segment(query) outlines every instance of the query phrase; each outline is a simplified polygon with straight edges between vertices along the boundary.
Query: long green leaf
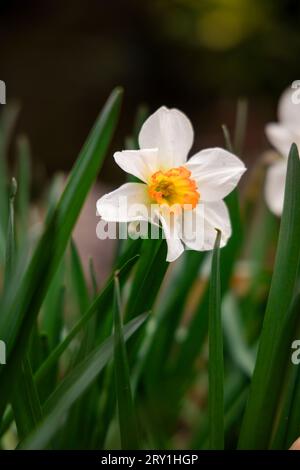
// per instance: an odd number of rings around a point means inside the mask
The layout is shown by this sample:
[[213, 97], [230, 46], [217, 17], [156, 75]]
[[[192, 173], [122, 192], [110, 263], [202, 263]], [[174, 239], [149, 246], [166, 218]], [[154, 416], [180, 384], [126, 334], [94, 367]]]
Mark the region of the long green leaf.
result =
[[285, 444], [285, 449], [289, 449], [295, 440], [299, 438], [300, 432], [299, 428], [300, 416], [299, 396], [300, 392], [300, 372], [299, 365], [295, 366], [292, 367], [297, 368], [295, 372], [296, 377], [295, 381], [294, 390], [290, 407], [287, 425]]
[[166, 244], [165, 240], [157, 239], [145, 239], [142, 244], [141, 254], [135, 275], [131, 287], [129, 298], [126, 304], [125, 318], [129, 318], [130, 319], [144, 311], [150, 311], [154, 303], [169, 263], [166, 262]]
[[121, 91], [117, 89], [111, 95], [99, 117], [70, 175], [67, 185], [57, 206], [49, 218], [44, 232], [37, 246], [27, 270], [16, 292], [9, 292], [2, 304], [2, 314], [0, 320], [0, 335], [7, 344], [8, 366], [2, 369], [0, 377], [1, 386], [0, 411], [1, 416], [8, 398], [9, 391], [12, 384], [16, 369], [19, 365], [32, 328], [50, 283], [60, 263], [73, 228], [88, 192], [92, 185], [102, 164], [116, 124], [120, 106]]
[[295, 416], [297, 424], [295, 430], [295, 437], [291, 439], [289, 445], [288, 444], [287, 449], [292, 443], [299, 435], [299, 414], [297, 417], [297, 411], [293, 409], [295, 394], [296, 391], [297, 401], [298, 403], [299, 390], [297, 394], [297, 389], [296, 385], [297, 383], [298, 367], [292, 364], [291, 364], [287, 371], [287, 372], [283, 386], [283, 396], [281, 402], [281, 406], [279, 411], [279, 415], [277, 419], [277, 425], [274, 434], [274, 438], [272, 435], [272, 442], [270, 447], [272, 450], [276, 450], [285, 449], [286, 444], [289, 440], [287, 437], [288, 430]]
[[147, 374], [149, 374], [149, 360], [152, 364], [151, 370], [158, 375], [164, 374], [165, 368], [157, 368], [157, 363], [166, 364], [172, 345], [174, 344], [175, 334], [181, 319], [188, 296], [195, 285], [195, 281], [198, 277], [198, 273], [205, 257], [205, 252], [200, 252], [188, 251], [184, 253], [184, 258], [181, 269], [175, 279], [171, 281], [171, 284], [167, 293], [164, 297], [163, 303], [157, 313], [153, 320], [154, 324], [151, 337], [151, 343], [148, 348], [148, 361]]
[[88, 308], [89, 304], [89, 296], [83, 269], [78, 251], [75, 244], [74, 240], [71, 240], [71, 273], [73, 284], [73, 293], [76, 299], [76, 303], [79, 307], [79, 311], [81, 315], [85, 313]]
[[[245, 408], [245, 404], [249, 385], [247, 378], [240, 370], [229, 367], [225, 374], [224, 387], [224, 420], [225, 444], [228, 439], [228, 435], [230, 431], [230, 427], [233, 425], [237, 426]], [[209, 449], [209, 416], [207, 406], [204, 409], [200, 411], [195, 432], [191, 442], [190, 448], [195, 449]], [[244, 397], [243, 404], [240, 400], [243, 394]], [[235, 415], [234, 410], [238, 412]], [[237, 406], [239, 402], [241, 406]]]
[[284, 204], [273, 276], [260, 341], [259, 349], [248, 401], [240, 437], [239, 447], [245, 449], [267, 449], [270, 440], [273, 421], [285, 366], [286, 352], [281, 346], [281, 342], [287, 315], [295, 289], [300, 253], [300, 223], [300, 163], [297, 148], [293, 143], [289, 154]]
[[16, 253], [16, 246], [15, 223], [15, 212], [14, 208], [15, 198], [17, 191], [17, 183], [15, 179], [16, 178], [12, 178], [10, 191], [9, 198], [9, 213], [8, 222], [6, 243], [5, 270], [5, 284], [7, 285], [10, 281], [14, 266]]
[[[112, 357], [114, 346], [114, 337], [112, 336], [99, 346], [92, 351], [82, 362], [78, 364], [59, 386], [55, 392], [51, 395], [45, 404], [43, 411], [44, 413], [44, 418], [34, 433], [22, 444], [22, 448], [27, 449], [40, 449], [45, 448], [54, 434], [61, 424], [61, 419], [69, 409], [76, 401], [89, 387]], [[143, 314], [125, 325], [123, 334], [125, 341], [136, 332], [135, 331], [146, 321], [147, 314]]]
[[122, 450], [139, 449], [139, 444], [138, 431], [132, 394], [131, 390], [130, 377], [127, 355], [122, 329], [123, 325], [120, 289], [118, 278], [116, 274], [115, 279], [114, 308], [114, 358], [115, 380], [117, 403], [119, 424]]
[[[51, 353], [37, 372], [36, 379], [38, 383], [42, 380], [67, 348], [72, 341], [87, 323], [93, 315], [97, 312], [100, 307], [105, 311], [107, 303], [112, 300], [113, 288], [113, 276], [111, 276], [102, 290], [82, 317], [81, 317], [61, 343], [59, 343], [55, 349]], [[135, 256], [127, 261], [119, 270], [119, 275], [121, 280], [125, 280], [132, 267], [139, 257]]]
[[[201, 298], [188, 328], [188, 331], [184, 341], [182, 343], [176, 362], [176, 375], [186, 382], [191, 374], [193, 368], [187, 368], [185, 364], [193, 364], [203, 346], [208, 330], [208, 316], [209, 294], [208, 288]], [[240, 214], [239, 205], [239, 199], [237, 190], [236, 189], [226, 197], [227, 206], [229, 210], [232, 228], [232, 235], [227, 244], [221, 251], [221, 270], [220, 274], [221, 280], [221, 298], [227, 290], [234, 267], [236, 259], [241, 247], [243, 239], [243, 226]]]
[[[12, 398], [12, 404], [19, 437], [24, 438], [33, 428], [42, 416], [38, 393], [35, 384], [31, 367], [28, 356], [22, 359], [22, 364], [20, 370], [15, 371], [17, 376], [15, 381]], [[12, 177], [9, 201], [9, 212], [7, 236], [6, 259], [6, 267], [5, 276], [6, 286], [11, 280], [11, 275], [14, 268], [16, 253], [15, 226], [15, 208], [14, 206], [17, 189], [17, 181]]]
[[65, 293], [64, 280], [64, 264], [62, 264], [57, 271], [48, 290], [43, 304], [42, 313], [40, 320], [40, 330], [48, 336], [48, 344], [51, 350], [55, 348], [59, 342], [63, 325], [63, 313]]
[[28, 357], [23, 359], [18, 378], [16, 379], [12, 402], [13, 411], [18, 432], [19, 439], [23, 439], [30, 434], [42, 418], [42, 410], [38, 393]]
[[28, 233], [29, 204], [30, 200], [30, 180], [31, 176], [30, 159], [30, 149], [28, 139], [24, 136], [20, 136], [17, 141], [17, 155], [18, 159], [17, 176], [18, 183], [17, 204], [17, 213], [19, 225], [19, 231], [20, 239], [26, 241]]
[[246, 343], [241, 326], [241, 313], [238, 308], [237, 301], [233, 295], [227, 294], [222, 303], [223, 311], [223, 323], [224, 335], [226, 342], [226, 344], [234, 362], [238, 365], [245, 374], [251, 378], [253, 373], [255, 361], [255, 351], [249, 347]]
[[209, 442], [210, 448], [215, 450], [224, 449], [224, 375], [223, 352], [223, 336], [222, 329], [221, 306], [220, 269], [220, 246], [221, 232], [218, 230], [213, 254], [210, 287], [209, 316]]
[[7, 156], [10, 143], [15, 124], [19, 113], [19, 106], [16, 104], [12, 104], [4, 107], [0, 117], [0, 260], [3, 256], [5, 247], [5, 236], [7, 228], [8, 212], [8, 197], [7, 174]]
[[284, 351], [285, 365], [286, 372], [283, 375], [280, 397], [280, 402], [277, 408], [277, 415], [275, 421], [276, 424], [274, 434], [270, 448], [275, 449], [282, 449], [290, 447], [294, 440], [299, 437], [299, 420], [300, 412], [299, 401], [300, 381], [299, 368], [297, 364], [293, 364], [291, 355], [292, 351], [291, 346], [294, 340], [299, 337], [300, 327], [300, 320], [299, 316], [300, 306], [300, 293], [297, 292], [285, 320], [285, 324], [283, 329], [281, 345], [279, 350]]

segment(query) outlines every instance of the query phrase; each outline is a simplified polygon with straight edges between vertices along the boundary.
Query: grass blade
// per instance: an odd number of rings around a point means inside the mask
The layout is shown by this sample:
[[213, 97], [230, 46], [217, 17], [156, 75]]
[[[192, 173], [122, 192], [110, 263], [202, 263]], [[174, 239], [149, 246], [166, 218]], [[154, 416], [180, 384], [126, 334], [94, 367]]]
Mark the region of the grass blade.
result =
[[[224, 398], [224, 423], [225, 445], [232, 427], [236, 427], [242, 417], [247, 399], [248, 391], [248, 385], [245, 380], [245, 378], [237, 371], [227, 375], [225, 383]], [[206, 413], [202, 418], [202, 419], [195, 435], [191, 443], [191, 449], [209, 449], [209, 417]]]
[[98, 287], [97, 277], [93, 260], [90, 256], [89, 261], [89, 273], [92, 286], [93, 298], [97, 297]]
[[[22, 359], [21, 369], [16, 371], [17, 377], [14, 384], [14, 388], [12, 398], [12, 405], [18, 432], [19, 438], [25, 437], [34, 427], [42, 416], [40, 403], [38, 393], [34, 382], [33, 375], [28, 356]], [[12, 178], [9, 201], [9, 210], [6, 257], [5, 283], [9, 284], [14, 267], [16, 254], [15, 225], [15, 214], [14, 205], [17, 188], [17, 184], [16, 179]], [[19, 393], [22, 389], [22, 394]]]
[[[160, 379], [165, 383], [166, 372], [170, 367], [174, 368], [173, 362], [171, 365], [172, 355], [172, 349], [176, 342], [176, 331], [180, 323], [188, 297], [194, 286], [197, 278], [200, 267], [205, 257], [205, 252], [186, 251], [184, 254], [184, 259], [179, 272], [171, 281], [169, 289], [156, 313], [151, 319], [151, 330], [141, 346], [140, 355], [140, 361], [135, 376], [136, 381], [141, 374], [142, 368], [146, 371], [148, 387], [150, 387], [149, 393], [153, 394], [153, 390]], [[158, 368], [156, 364], [162, 364], [163, 366]], [[159, 395], [161, 398], [161, 390], [159, 390]], [[178, 387], [179, 392], [182, 387]], [[169, 405], [171, 400], [168, 400]]]
[[126, 349], [122, 329], [123, 325], [120, 289], [119, 281], [116, 274], [115, 279], [114, 306], [114, 358], [115, 380], [118, 414], [121, 442], [122, 450], [139, 449], [139, 444], [138, 431], [132, 394], [130, 382], [130, 376]]
[[65, 292], [64, 281], [64, 264], [62, 264], [57, 271], [49, 288], [43, 304], [42, 313], [40, 320], [40, 330], [47, 335], [48, 343], [50, 350], [54, 349], [60, 341], [61, 332], [63, 327], [63, 316]]
[[[40, 449], [45, 448], [58, 428], [61, 424], [61, 419], [68, 410], [89, 387], [106, 365], [113, 355], [114, 343], [114, 338], [110, 337], [103, 343], [94, 349], [82, 362], [78, 364], [59, 386], [46, 402], [43, 410], [44, 414], [44, 418], [33, 434], [22, 444], [22, 448], [27, 449]], [[125, 325], [123, 334], [125, 340], [132, 336], [145, 321], [148, 314], [143, 314]]]
[[14, 206], [15, 198], [17, 191], [17, 183], [15, 179], [16, 178], [12, 178], [9, 197], [9, 212], [7, 232], [6, 248], [5, 271], [5, 284], [7, 285], [9, 282], [13, 271], [15, 260], [15, 250], [16, 246], [15, 229], [15, 215]]
[[[272, 437], [272, 442], [270, 447], [272, 450], [276, 450], [285, 449], [288, 442], [287, 448], [289, 448], [291, 445], [299, 435], [299, 417], [293, 408], [294, 402], [294, 394], [296, 390], [296, 387], [298, 371], [298, 367], [291, 364], [290, 368], [288, 370], [285, 378], [284, 389], [281, 408], [280, 413], [277, 419], [277, 425], [276, 430], [274, 433], [274, 437]], [[289, 426], [290, 428], [295, 416], [297, 424], [294, 435], [295, 436], [290, 439], [287, 437]], [[296, 396], [299, 397], [299, 390]]]
[[[186, 337], [182, 344], [177, 358], [176, 373], [181, 380], [187, 382], [191, 376], [192, 368], [186, 368], [186, 364], [194, 364], [196, 358], [204, 343], [208, 329], [208, 317], [209, 293], [207, 289], [201, 298], [193, 318], [190, 323]], [[227, 244], [221, 251], [220, 255], [221, 259], [221, 270], [220, 274], [221, 280], [221, 297], [227, 291], [236, 260], [242, 244], [243, 238], [243, 225], [240, 214], [238, 192], [235, 190], [226, 197], [226, 201], [230, 215], [232, 230], [232, 235]]]
[[26, 237], [28, 230], [29, 205], [30, 199], [30, 180], [31, 176], [30, 159], [30, 149], [28, 139], [24, 136], [20, 136], [17, 141], [17, 154], [18, 158], [17, 173], [18, 183], [17, 206], [17, 211], [19, 226], [19, 230], [20, 238], [26, 241]]
[[[35, 383], [30, 363], [27, 356], [22, 362], [22, 363], [18, 378], [16, 379], [12, 402], [13, 411], [18, 432], [19, 439], [22, 439], [29, 435], [38, 424], [42, 418], [42, 410], [38, 393]], [[19, 393], [21, 389], [23, 393]]]
[[19, 106], [15, 104], [5, 106], [0, 117], [0, 258], [2, 258], [5, 247], [5, 235], [7, 230], [8, 210], [8, 205], [7, 168], [7, 154], [12, 134], [19, 112]]
[[141, 255], [132, 284], [129, 298], [126, 305], [125, 318], [130, 319], [140, 314], [144, 311], [150, 311], [155, 300], [165, 274], [169, 263], [166, 262], [166, 240], [157, 239], [145, 239], [142, 244]]
[[[121, 96], [121, 90], [115, 90], [107, 102], [87, 140], [71, 173], [68, 182], [58, 205], [49, 218], [44, 232], [37, 246], [27, 270], [17, 291], [6, 296], [2, 304], [2, 314], [0, 320], [0, 334], [7, 345], [7, 355], [9, 359], [8, 366], [2, 369], [0, 377], [2, 393], [0, 399], [0, 415], [2, 415], [5, 406], [16, 369], [20, 362], [28, 341], [30, 333], [50, 283], [60, 263], [73, 228], [88, 192], [92, 185], [102, 164], [118, 118]], [[14, 322], [10, 321], [13, 316]]]
[[300, 374], [299, 365], [292, 367], [296, 368], [297, 366], [295, 384], [294, 389], [292, 400], [290, 407], [289, 419], [288, 420], [286, 434], [285, 448], [287, 449], [290, 448], [294, 441], [299, 438], [300, 432], [299, 428], [300, 416], [299, 396], [300, 392]]
[[210, 285], [209, 318], [209, 443], [210, 449], [219, 450], [224, 449], [224, 375], [223, 352], [223, 335], [222, 330], [221, 307], [220, 269], [220, 246], [221, 232], [217, 230], [217, 233], [213, 255]]
[[241, 313], [238, 307], [236, 298], [232, 294], [227, 294], [222, 303], [223, 311], [223, 325], [225, 341], [229, 352], [232, 357], [234, 363], [239, 366], [241, 370], [250, 378], [252, 377], [255, 361], [255, 351], [248, 346], [245, 340], [241, 322]]
[[89, 295], [84, 274], [82, 265], [78, 251], [75, 244], [74, 240], [72, 238], [71, 243], [71, 274], [73, 286], [73, 292], [76, 298], [76, 303], [79, 307], [79, 311], [81, 315], [85, 313], [88, 308], [90, 302], [89, 299]]
[[270, 449], [288, 449], [300, 434], [299, 427], [300, 408], [299, 405], [300, 378], [298, 365], [293, 363], [291, 355], [292, 351], [291, 346], [295, 339], [299, 337], [300, 325], [299, 313], [300, 309], [300, 293], [297, 292], [291, 306], [286, 319], [282, 334], [283, 341], [280, 350], [285, 351], [284, 355], [285, 359], [286, 371], [283, 378], [280, 396], [280, 401], [275, 422], [276, 426], [274, 426], [275, 430]]
[[284, 329], [289, 309], [294, 293], [299, 263], [300, 251], [299, 241], [300, 237], [300, 163], [297, 148], [293, 143], [289, 155], [284, 204], [273, 276], [271, 285], [254, 373], [240, 437], [239, 447], [245, 449], [256, 449], [267, 448], [270, 440], [272, 426], [283, 375], [286, 365], [286, 352], [281, 345], [282, 335], [286, 335]]
[[[61, 343], [53, 350], [44, 363], [37, 372], [36, 377], [38, 384], [42, 378], [46, 376], [51, 367], [55, 364], [71, 342], [87, 323], [90, 319], [98, 310], [101, 305], [104, 312], [105, 310], [104, 306], [111, 301], [113, 290], [113, 277], [110, 277], [105, 286], [82, 317], [81, 317]], [[126, 262], [119, 272], [120, 279], [124, 281], [138, 257], [136, 256]]]

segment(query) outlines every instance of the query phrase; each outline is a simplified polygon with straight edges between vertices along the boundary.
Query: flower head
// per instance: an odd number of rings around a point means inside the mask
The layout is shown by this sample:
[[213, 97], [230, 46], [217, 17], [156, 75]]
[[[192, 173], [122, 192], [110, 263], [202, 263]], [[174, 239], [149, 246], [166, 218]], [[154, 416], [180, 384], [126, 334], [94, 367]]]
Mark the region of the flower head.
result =
[[293, 142], [300, 146], [300, 103], [294, 98], [295, 90], [292, 88], [288, 88], [283, 93], [280, 98], [278, 105], [278, 122], [267, 124], [265, 129], [266, 135], [269, 141], [280, 154], [281, 158], [270, 166], [267, 172], [265, 188], [265, 195], [266, 201], [271, 211], [276, 215], [280, 216], [282, 213], [284, 198], [285, 183], [287, 168], [287, 159], [290, 148]]
[[[140, 150], [116, 152], [114, 156], [115, 161], [122, 169], [138, 178], [141, 183], [127, 183], [111, 193], [104, 195], [97, 203], [97, 210], [104, 220], [127, 222], [145, 220], [162, 227], [168, 244], [167, 261], [173, 261], [181, 255], [185, 247], [200, 251], [211, 250], [214, 245], [217, 228], [222, 232], [221, 246], [225, 245], [231, 234], [231, 226], [228, 210], [222, 199], [234, 189], [245, 170], [244, 164], [233, 154], [220, 148], [201, 150], [187, 161], [187, 157], [193, 143], [193, 128], [188, 118], [180, 110], [161, 107], [145, 121], [139, 135]], [[193, 237], [187, 236], [185, 229], [194, 226], [193, 222], [202, 228], [202, 234], [195, 233]], [[124, 197], [127, 203], [125, 211], [120, 212], [120, 201]], [[147, 210], [142, 212], [141, 205]]]

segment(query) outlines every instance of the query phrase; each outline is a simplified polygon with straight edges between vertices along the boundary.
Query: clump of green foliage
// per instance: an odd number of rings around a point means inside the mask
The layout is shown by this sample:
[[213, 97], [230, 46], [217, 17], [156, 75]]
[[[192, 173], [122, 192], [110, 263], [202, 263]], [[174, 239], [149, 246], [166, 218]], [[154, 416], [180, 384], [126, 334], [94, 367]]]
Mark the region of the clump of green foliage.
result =
[[[70, 174], [62, 194], [58, 198], [54, 179], [46, 204], [46, 215], [39, 237], [34, 237], [29, 225], [30, 193], [30, 156], [26, 140], [18, 138], [16, 179], [9, 179], [5, 158], [10, 142], [16, 111], [7, 107], [3, 114], [0, 129], [0, 253], [1, 270], [0, 338], [6, 346], [6, 364], [0, 365], [0, 440], [2, 448], [15, 447], [26, 449], [69, 449], [142, 448], [245, 449], [288, 448], [299, 435], [300, 405], [300, 369], [291, 362], [291, 345], [298, 333], [300, 230], [300, 163], [296, 145], [292, 146], [289, 157], [283, 215], [279, 224], [262, 203], [259, 188], [240, 204], [237, 189], [228, 196], [226, 202], [230, 212], [233, 234], [227, 246], [220, 250], [218, 233], [213, 255], [189, 251], [173, 266], [166, 262], [166, 244], [164, 240], [128, 240], [120, 244], [114, 265], [106, 282], [99, 288], [92, 259], [90, 265], [91, 283], [85, 277], [76, 246], [72, 239], [72, 232], [84, 202], [99, 172], [118, 121], [122, 92], [116, 88], [105, 104]], [[128, 142], [134, 147], [139, 125]], [[209, 276], [203, 273], [208, 262], [211, 267]], [[225, 127], [226, 144], [230, 147], [230, 138]], [[246, 270], [241, 273], [241, 259]]]

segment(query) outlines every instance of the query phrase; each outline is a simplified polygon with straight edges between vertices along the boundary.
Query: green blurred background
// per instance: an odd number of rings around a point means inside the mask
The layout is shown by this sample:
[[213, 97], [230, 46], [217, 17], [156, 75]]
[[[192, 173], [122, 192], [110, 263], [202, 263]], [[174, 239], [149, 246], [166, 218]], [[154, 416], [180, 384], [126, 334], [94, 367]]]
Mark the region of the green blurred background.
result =
[[[0, 5], [0, 78], [7, 84], [7, 102], [18, 100], [22, 106], [17, 130], [28, 134], [31, 142], [35, 168], [50, 174], [59, 169], [69, 170], [106, 97], [114, 86], [119, 84], [125, 87], [125, 96], [120, 126], [111, 150], [124, 147], [124, 137], [131, 132], [137, 105], [147, 103], [151, 111], [163, 104], [180, 108], [191, 117], [196, 133], [195, 149], [222, 144], [221, 124], [226, 122], [231, 129], [233, 125], [237, 98], [243, 95], [249, 99], [249, 121], [246, 142], [246, 160], [250, 161], [258, 157], [260, 151], [269, 147], [264, 135], [264, 123], [275, 119], [277, 99], [283, 89], [294, 80], [299, 79], [300, 36], [299, 32], [300, 2], [296, 0], [154, 0], [148, 2], [139, 0], [42, 0], [1, 0]], [[110, 183], [122, 179], [121, 173], [108, 158], [101, 178]]]

